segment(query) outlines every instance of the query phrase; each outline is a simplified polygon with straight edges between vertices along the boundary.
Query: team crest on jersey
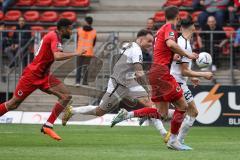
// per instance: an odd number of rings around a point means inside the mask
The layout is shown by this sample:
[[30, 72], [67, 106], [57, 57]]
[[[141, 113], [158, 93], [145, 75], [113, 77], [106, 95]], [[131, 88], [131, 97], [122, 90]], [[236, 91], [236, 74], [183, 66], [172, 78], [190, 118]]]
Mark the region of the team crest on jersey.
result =
[[174, 32], [170, 32], [169, 35], [170, 37], [174, 37], [175, 36]]
[[18, 90], [17, 94], [19, 95], [17, 96], [22, 96], [23, 94], [24, 93], [20, 90]]
[[177, 86], [176, 91], [179, 92], [180, 92], [181, 88], [180, 86]]
[[59, 50], [63, 50], [63, 47], [61, 43], [59, 43], [58, 42], [57, 47]]

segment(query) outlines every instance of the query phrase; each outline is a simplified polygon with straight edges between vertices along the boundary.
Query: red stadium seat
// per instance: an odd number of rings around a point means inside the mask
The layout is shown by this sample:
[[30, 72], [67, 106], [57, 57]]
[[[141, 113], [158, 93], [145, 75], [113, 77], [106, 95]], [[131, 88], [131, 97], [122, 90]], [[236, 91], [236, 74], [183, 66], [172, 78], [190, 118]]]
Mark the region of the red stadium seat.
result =
[[171, 5], [178, 6], [182, 5], [182, 0], [167, 0], [167, 2], [163, 5], [166, 6], [170, 6]]
[[0, 11], [0, 20], [3, 20], [4, 19], [4, 15], [2, 11]]
[[58, 20], [58, 16], [56, 12], [54, 11], [47, 11], [43, 13], [42, 14], [40, 18], [40, 21], [45, 22], [56, 22]]
[[75, 12], [67, 11], [62, 13], [61, 12], [60, 18], [66, 18], [72, 21], [73, 22], [75, 22], [77, 20], [77, 16]]
[[182, 6], [188, 7], [192, 7], [192, 0], [183, 0]]
[[90, 4], [90, 0], [71, 0], [71, 4], [70, 2], [69, 6], [78, 7], [88, 7]]
[[47, 30], [52, 31], [56, 30], [58, 28], [55, 26], [50, 26], [50, 28], [49, 26]]
[[197, 22], [198, 20], [199, 15], [203, 12], [201, 11], [194, 11], [196, 12], [192, 13], [192, 16], [191, 14], [193, 21], [193, 22]]
[[17, 0], [19, 1], [15, 4], [18, 6], [32, 6], [35, 2], [35, 0]]
[[40, 15], [38, 11], [28, 11], [24, 13], [24, 17], [26, 21], [32, 22], [40, 20], [39, 19]]
[[[32, 30], [31, 35], [34, 36], [36, 31], [41, 31], [45, 30], [44, 27], [40, 26], [32, 26], [31, 29]], [[44, 34], [44, 32], [41, 32], [41, 36], [45, 35]]]
[[155, 13], [154, 17], [154, 21], [159, 22], [164, 22], [165, 20], [165, 15], [164, 11], [159, 11]]
[[183, 19], [187, 18], [189, 15], [190, 14], [186, 11], [180, 11], [179, 14], [180, 18]]
[[53, 4], [51, 5], [55, 6], [60, 7], [65, 7], [69, 5], [70, 1], [71, 0], [53, 0]]
[[[8, 25], [7, 30], [16, 30], [16, 26], [9, 26]], [[14, 33], [15, 32], [8, 32], [8, 36], [11, 37], [13, 37]]]
[[36, 0], [36, 3], [33, 5], [38, 6], [51, 6], [52, 2], [52, 0]]
[[235, 33], [235, 29], [233, 27], [225, 26], [227, 27], [223, 27], [224, 32], [225, 31], [227, 38], [231, 38], [231, 35], [234, 39]]
[[21, 17], [22, 14], [21, 11], [17, 10], [12, 10], [8, 11], [5, 15], [4, 20], [7, 21], [18, 21], [19, 17]]

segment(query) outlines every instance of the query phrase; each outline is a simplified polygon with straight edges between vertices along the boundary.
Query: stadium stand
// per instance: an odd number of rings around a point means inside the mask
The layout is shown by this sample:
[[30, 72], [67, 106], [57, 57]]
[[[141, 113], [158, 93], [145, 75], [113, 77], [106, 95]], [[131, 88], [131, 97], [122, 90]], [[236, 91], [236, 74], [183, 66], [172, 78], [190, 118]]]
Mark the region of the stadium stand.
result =
[[52, 0], [37, 0], [34, 5], [40, 7], [44, 7], [51, 6], [52, 2]]
[[68, 6], [70, 2], [70, 0], [53, 0], [53, 4], [52, 5], [57, 7], [61, 7]]
[[198, 21], [198, 17], [201, 13], [203, 11], [196, 11], [191, 14], [191, 15], [193, 19], [194, 22], [196, 23]]
[[39, 20], [40, 16], [39, 12], [37, 11], [28, 11], [26, 12], [25, 12], [23, 16], [24, 16], [25, 20], [28, 22], [37, 22]]
[[73, 11], [87, 11], [91, 8], [89, 8], [90, 4], [90, 0], [19, 0], [9, 9], [22, 10], [29, 10], [29, 6], [31, 6], [31, 9], [34, 10], [45, 11], [49, 10], [60, 11], [72, 10]]
[[164, 5], [164, 6], [168, 6], [173, 5], [178, 6], [182, 5], [182, 0], [167, 0], [165, 4]]
[[56, 22], [58, 20], [58, 16], [57, 12], [53, 11], [46, 11], [42, 13], [40, 17], [40, 21], [43, 22]]
[[51, 26], [46, 29], [50, 31], [56, 30], [57, 27], [55, 26]]
[[7, 21], [16, 21], [20, 18], [19, 17], [23, 16], [22, 15], [21, 11], [17, 10], [10, 10], [9, 12], [8, 10], [4, 17], [4, 20]]
[[193, 2], [192, 4], [193, 1], [191, 0], [184, 0], [182, 4], [181, 5], [185, 7], [192, 7]]
[[164, 11], [159, 11], [155, 13], [154, 18], [155, 22], [164, 22], [165, 20], [165, 15]]
[[35, 0], [17, 0], [19, 1], [15, 4], [18, 6], [32, 6], [35, 2]]
[[75, 12], [69, 11], [65, 11], [67, 12], [62, 12], [59, 17], [60, 18], [66, 18], [72, 21], [73, 22], [77, 21], [77, 16]]
[[[34, 36], [35, 32], [41, 31], [45, 30], [45, 28], [41, 26], [32, 26], [31, 29], [32, 30], [31, 35]], [[41, 35], [42, 36], [45, 34], [42, 32]]]
[[70, 6], [77, 7], [88, 7], [90, 5], [90, 1], [88, 0], [72, 0], [70, 4]]
[[189, 12], [185, 11], [180, 11], [179, 14], [180, 18], [183, 19], [187, 18], [189, 16]]

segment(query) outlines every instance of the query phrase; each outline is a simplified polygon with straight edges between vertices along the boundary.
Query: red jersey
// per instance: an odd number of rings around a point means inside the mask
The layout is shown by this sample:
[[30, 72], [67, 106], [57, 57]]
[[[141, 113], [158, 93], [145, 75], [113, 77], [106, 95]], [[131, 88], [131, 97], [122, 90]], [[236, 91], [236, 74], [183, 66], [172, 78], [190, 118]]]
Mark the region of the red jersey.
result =
[[50, 68], [52, 64], [54, 61], [54, 52], [62, 51], [63, 50], [62, 45], [62, 41], [60, 37], [58, 35], [56, 31], [52, 31], [50, 32], [44, 36], [39, 45], [39, 47], [36, 53], [35, 52], [35, 57], [33, 61], [27, 67], [32, 73], [33, 74], [39, 77], [43, 77], [49, 74]]
[[170, 68], [173, 58], [173, 54], [174, 54], [166, 44], [166, 41], [169, 39], [171, 39], [175, 41], [176, 43], [177, 39], [177, 32], [174, 25], [169, 23], [163, 25], [157, 32], [155, 40], [153, 58], [153, 64], [158, 64], [169, 67]]

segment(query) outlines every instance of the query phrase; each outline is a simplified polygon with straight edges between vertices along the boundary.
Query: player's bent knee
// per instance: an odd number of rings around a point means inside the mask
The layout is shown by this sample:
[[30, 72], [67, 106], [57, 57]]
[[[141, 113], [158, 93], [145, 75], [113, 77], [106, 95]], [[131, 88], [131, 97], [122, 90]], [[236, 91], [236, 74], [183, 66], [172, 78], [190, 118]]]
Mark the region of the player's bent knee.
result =
[[65, 102], [69, 102], [72, 98], [72, 95], [68, 94], [64, 94], [63, 96], [62, 94], [61, 100]]
[[106, 114], [106, 111], [102, 110], [101, 108], [97, 107], [96, 110], [96, 116], [102, 116]]

